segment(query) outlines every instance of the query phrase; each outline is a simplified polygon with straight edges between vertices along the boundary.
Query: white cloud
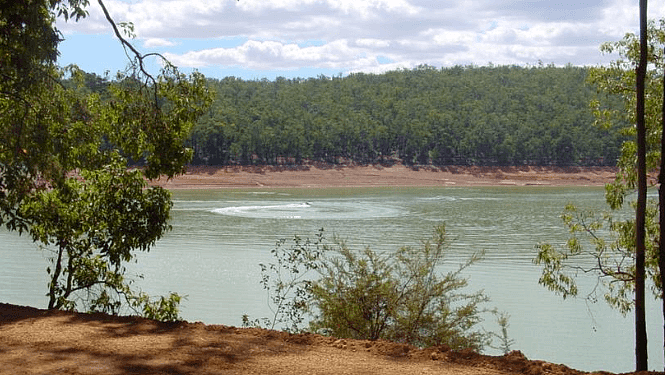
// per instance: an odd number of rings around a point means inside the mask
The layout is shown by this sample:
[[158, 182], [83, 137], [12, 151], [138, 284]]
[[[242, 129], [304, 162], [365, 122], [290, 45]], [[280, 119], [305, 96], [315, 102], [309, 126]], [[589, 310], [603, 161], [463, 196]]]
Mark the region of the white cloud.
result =
[[348, 42], [344, 40], [336, 40], [321, 46], [313, 46], [301, 47], [296, 44], [285, 44], [274, 41], [255, 41], [251, 40], [237, 47], [229, 48], [218, 48], [199, 51], [191, 51], [181, 55], [166, 53], [165, 55], [173, 64], [189, 67], [202, 67], [214, 65], [219, 66], [241, 66], [245, 68], [261, 70], [272, 69], [296, 69], [302, 66], [320, 66], [328, 68], [343, 68], [348, 62], [356, 60], [362, 51], [349, 47]]
[[[261, 71], [308, 68], [376, 72], [398, 67], [412, 67], [422, 64], [441, 66], [461, 64], [534, 64], [540, 60], [546, 63], [592, 65], [605, 61], [597, 50], [601, 42], [621, 39], [624, 33], [637, 31], [637, 4], [632, 0], [549, 1], [471, 0], [454, 2], [426, 0], [136, 0], [129, 2], [118, 0], [106, 0], [106, 4], [115, 21], [133, 21], [139, 39], [145, 49], [156, 48], [177, 65], [198, 68], [232, 66]], [[76, 23], [58, 24], [65, 33], [109, 33], [109, 28], [96, 3], [91, 1], [90, 18]], [[650, 18], [665, 18], [665, 2], [650, 4]], [[237, 40], [239, 44], [220, 46], [219, 40]], [[379, 63], [380, 59], [390, 59], [388, 64]]]
[[143, 46], [146, 48], [161, 47], [170, 47], [175, 45], [177, 44], [173, 42], [166, 39], [156, 38], [148, 38], [143, 42]]
[[375, 39], [369, 38], [360, 38], [362, 39], [357, 39], [355, 42], [358, 46], [374, 48], [385, 48], [390, 46], [390, 41], [386, 40]]
[[462, 32], [451, 30], [430, 30], [423, 35], [431, 35], [431, 40], [435, 46], [468, 46], [473, 44], [477, 36], [477, 34], [470, 32]]

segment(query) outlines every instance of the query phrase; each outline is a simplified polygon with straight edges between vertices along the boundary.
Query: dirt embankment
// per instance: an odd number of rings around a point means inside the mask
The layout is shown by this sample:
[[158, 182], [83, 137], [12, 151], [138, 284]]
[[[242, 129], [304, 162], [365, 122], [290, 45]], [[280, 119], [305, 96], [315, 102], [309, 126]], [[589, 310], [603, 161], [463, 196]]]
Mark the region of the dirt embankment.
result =
[[0, 303], [0, 374], [83, 374], [87, 375], [148, 374], [369, 374], [395, 375], [418, 374], [464, 375], [522, 374], [535, 375], [577, 375], [582, 373], [562, 365], [528, 360], [518, 350], [503, 356], [484, 356], [469, 350], [452, 351], [445, 347], [419, 349], [406, 345], [382, 341], [343, 340], [311, 334], [292, 335], [281, 332], [258, 329], [247, 329], [198, 323], [162, 323], [135, 317], [115, 317], [102, 314], [83, 314], [43, 310]]
[[424, 186], [516, 186], [533, 185], [556, 186], [601, 186], [614, 180], [616, 168], [610, 167], [536, 167], [532, 166], [514, 167], [462, 167], [458, 166], [436, 167], [409, 167], [399, 164], [390, 166], [374, 165], [367, 166], [312, 164], [295, 166], [256, 166], [190, 167], [186, 174], [170, 180], [159, 180], [155, 184], [171, 189], [226, 188], [243, 188], [248, 187], [279, 188], [297, 187], [306, 188], [339, 187]]

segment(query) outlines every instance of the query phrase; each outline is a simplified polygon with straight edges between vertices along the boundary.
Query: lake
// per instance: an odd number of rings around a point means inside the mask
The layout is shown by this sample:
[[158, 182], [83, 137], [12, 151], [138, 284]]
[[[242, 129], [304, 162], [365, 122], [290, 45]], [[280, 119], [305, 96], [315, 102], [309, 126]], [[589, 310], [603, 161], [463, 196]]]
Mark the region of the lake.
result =
[[[436, 223], [445, 223], [452, 242], [441, 271], [453, 270], [474, 252], [486, 250], [485, 260], [464, 271], [469, 280], [468, 291], [485, 290], [492, 300], [488, 305], [510, 314], [509, 335], [515, 342], [512, 348], [520, 350], [529, 358], [564, 364], [582, 370], [632, 371], [634, 358], [633, 315], [625, 317], [601, 303], [590, 304], [581, 299], [563, 300], [538, 284], [541, 269], [531, 262], [536, 253], [535, 246], [540, 241], [562, 244], [568, 237], [559, 217], [566, 203], [576, 203], [584, 207], [604, 209], [603, 187], [507, 187], [364, 188], [306, 189], [174, 190], [173, 229], [150, 252], [138, 255], [138, 262], [129, 266], [131, 274], [142, 274], [135, 284], [150, 294], [166, 294], [172, 290], [188, 297], [181, 305], [183, 319], [213, 324], [240, 325], [243, 313], [253, 318], [270, 316], [266, 294], [259, 284], [260, 274], [259, 264], [273, 261], [270, 252], [279, 238], [312, 237], [323, 227], [328, 238], [335, 236], [345, 240], [350, 247], [360, 249], [366, 246], [378, 251], [392, 251], [404, 245], [418, 246], [420, 240], [429, 238]], [[4, 259], [0, 279], [0, 302], [45, 307], [47, 251], [40, 250], [25, 237], [0, 231]], [[659, 303], [648, 298], [649, 369], [662, 369], [663, 322]], [[499, 330], [491, 316], [484, 324], [487, 330]], [[590, 287], [594, 280], [589, 278], [582, 283]], [[497, 350], [487, 349], [487, 354], [500, 354]]]

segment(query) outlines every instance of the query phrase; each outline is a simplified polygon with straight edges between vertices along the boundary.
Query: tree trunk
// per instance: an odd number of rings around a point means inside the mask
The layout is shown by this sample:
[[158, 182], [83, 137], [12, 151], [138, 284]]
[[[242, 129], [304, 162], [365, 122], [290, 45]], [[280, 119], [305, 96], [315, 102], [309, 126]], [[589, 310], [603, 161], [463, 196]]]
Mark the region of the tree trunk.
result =
[[56, 304], [57, 302], [56, 290], [58, 285], [58, 280], [60, 276], [62, 268], [62, 257], [64, 250], [64, 245], [60, 242], [58, 249], [58, 256], [54, 266], [53, 274], [51, 276], [51, 281], [49, 285], [49, 299], [48, 308], [49, 310], [59, 308]]
[[647, 0], [640, 0], [639, 4], [640, 10], [640, 57], [639, 64], [636, 70], [636, 113], [638, 174], [638, 192], [636, 214], [636, 248], [635, 303], [636, 371], [644, 371], [648, 369], [646, 324], [645, 309], [645, 241], [646, 237], [645, 226], [645, 220], [647, 189], [646, 166], [646, 135], [645, 112], [645, 83], [647, 63]]
[[[663, 290], [665, 290], [663, 279], [663, 275], [665, 275], [665, 244], [662, 243], [665, 242], [665, 136], [665, 75], [663, 75], [663, 104], [661, 116], [661, 126], [662, 132], [660, 138], [660, 174], [657, 181], [661, 184], [658, 188], [658, 201], [660, 216], [659, 218], [660, 232], [658, 248], [658, 271], [660, 274], [661, 300], [663, 304], [663, 333], [665, 333], [665, 297], [663, 294]], [[664, 334], [663, 349], [663, 358], [665, 358], [665, 336]], [[665, 48], [663, 48], [663, 55], [665, 55]]]

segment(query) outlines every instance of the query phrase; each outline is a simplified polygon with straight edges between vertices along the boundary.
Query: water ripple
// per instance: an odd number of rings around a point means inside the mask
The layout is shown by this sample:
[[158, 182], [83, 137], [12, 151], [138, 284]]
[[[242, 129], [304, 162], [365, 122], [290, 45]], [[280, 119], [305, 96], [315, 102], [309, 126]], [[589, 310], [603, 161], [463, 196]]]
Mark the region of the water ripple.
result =
[[235, 216], [247, 218], [258, 218], [324, 220], [338, 220], [361, 219], [380, 218], [399, 217], [407, 214], [406, 210], [402, 208], [388, 205], [369, 202], [321, 201], [316, 201], [312, 202], [283, 203], [262, 205], [252, 205], [234, 206], [212, 209], [211, 212], [229, 216]]

